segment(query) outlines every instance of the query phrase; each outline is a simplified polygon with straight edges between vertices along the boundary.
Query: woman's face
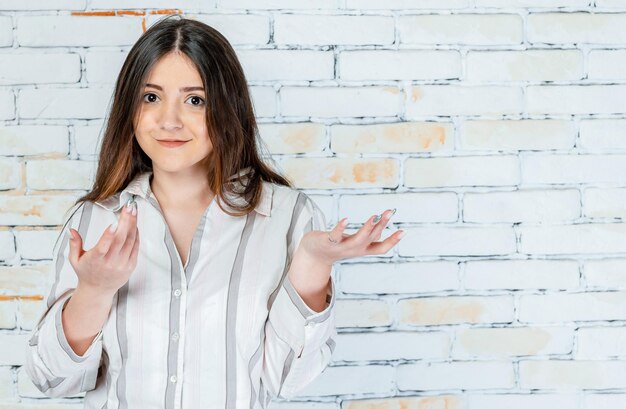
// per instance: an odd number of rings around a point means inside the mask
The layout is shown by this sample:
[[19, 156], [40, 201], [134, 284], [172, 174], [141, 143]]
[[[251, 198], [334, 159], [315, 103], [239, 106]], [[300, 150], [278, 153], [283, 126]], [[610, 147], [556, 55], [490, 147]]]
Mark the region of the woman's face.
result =
[[[171, 52], [160, 59], [153, 68], [142, 88], [142, 101], [134, 123], [135, 136], [141, 148], [152, 160], [153, 167], [168, 172], [177, 172], [183, 170], [190, 170], [195, 167], [207, 168], [203, 161], [212, 150], [212, 145], [208, 136], [205, 114], [206, 96], [200, 75], [186, 55]], [[165, 140], [180, 140], [188, 142], [169, 144], [159, 142]]]

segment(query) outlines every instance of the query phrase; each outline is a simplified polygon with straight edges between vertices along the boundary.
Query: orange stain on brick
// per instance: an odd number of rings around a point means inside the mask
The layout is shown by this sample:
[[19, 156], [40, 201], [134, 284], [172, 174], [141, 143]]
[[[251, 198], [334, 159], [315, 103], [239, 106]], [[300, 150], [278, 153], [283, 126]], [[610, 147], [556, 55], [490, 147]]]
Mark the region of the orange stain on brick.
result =
[[421, 90], [417, 87], [413, 87], [411, 91], [411, 98], [412, 102], [415, 102], [423, 97], [423, 94]]
[[352, 173], [355, 182], [360, 183], [366, 182], [368, 183], [372, 183], [376, 182], [378, 174], [377, 164], [370, 162], [366, 162], [364, 163], [358, 163], [353, 165]]
[[417, 397], [395, 398], [368, 399], [351, 401], [346, 404], [346, 409], [460, 409], [460, 400], [454, 396], [433, 396], [431, 397]]
[[27, 300], [40, 301], [44, 299], [44, 297], [40, 295], [32, 296], [4, 296], [0, 295], [0, 301], [17, 300], [15, 299], [23, 300]]
[[465, 322], [474, 323], [479, 321], [484, 312], [484, 307], [479, 303], [471, 301], [451, 300], [439, 300], [417, 299], [415, 300], [407, 300], [406, 320], [410, 323], [435, 325], [440, 324]]
[[133, 10], [123, 10], [121, 11], [116, 11], [117, 15], [133, 15], [142, 16], [146, 14], [146, 12], [145, 11]]
[[160, 10], [152, 10], [151, 9], [150, 14], [182, 14], [182, 11], [178, 9], [162, 9]]
[[391, 93], [395, 95], [396, 95], [401, 91], [396, 87], [385, 87], [384, 86], [383, 91]]
[[313, 127], [304, 127], [294, 131], [286, 135], [284, 141], [285, 143], [299, 151], [303, 151], [310, 150], [315, 141], [315, 137], [317, 132]]

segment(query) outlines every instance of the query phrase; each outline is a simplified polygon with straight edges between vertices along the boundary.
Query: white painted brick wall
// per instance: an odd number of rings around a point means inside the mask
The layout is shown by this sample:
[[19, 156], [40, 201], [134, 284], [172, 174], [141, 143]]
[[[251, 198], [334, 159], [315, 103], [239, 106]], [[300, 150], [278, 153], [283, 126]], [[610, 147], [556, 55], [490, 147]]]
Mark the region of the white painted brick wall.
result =
[[[283, 171], [314, 199], [327, 216], [328, 228], [348, 216], [348, 233], [355, 233], [365, 219], [389, 207], [398, 209], [382, 238], [401, 228], [408, 232], [402, 242], [387, 254], [337, 262], [337, 346], [330, 367], [293, 402], [274, 402], [273, 407], [288, 409], [356, 409], [394, 407], [465, 409], [621, 409], [626, 407], [626, 14], [625, 0], [223, 0], [5, 0], [0, 2], [0, 215], [0, 408], [76, 408], [81, 401], [46, 400], [29, 382], [23, 369], [27, 335], [43, 310], [45, 292], [52, 276], [51, 250], [69, 206], [91, 185], [102, 127], [116, 76], [130, 48], [147, 26], [162, 18], [158, 11], [177, 9], [220, 30], [233, 44], [248, 79], [261, 135]], [[115, 10], [133, 14], [102, 15]]]

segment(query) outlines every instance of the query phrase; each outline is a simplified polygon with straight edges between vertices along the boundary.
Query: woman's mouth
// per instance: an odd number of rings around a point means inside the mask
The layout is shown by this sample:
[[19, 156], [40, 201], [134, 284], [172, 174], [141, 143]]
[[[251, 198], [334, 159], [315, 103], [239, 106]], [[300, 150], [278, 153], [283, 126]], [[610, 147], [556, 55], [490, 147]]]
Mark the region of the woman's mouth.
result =
[[157, 142], [163, 146], [170, 148], [173, 148], [181, 146], [187, 142], [189, 141], [173, 141], [157, 140]]

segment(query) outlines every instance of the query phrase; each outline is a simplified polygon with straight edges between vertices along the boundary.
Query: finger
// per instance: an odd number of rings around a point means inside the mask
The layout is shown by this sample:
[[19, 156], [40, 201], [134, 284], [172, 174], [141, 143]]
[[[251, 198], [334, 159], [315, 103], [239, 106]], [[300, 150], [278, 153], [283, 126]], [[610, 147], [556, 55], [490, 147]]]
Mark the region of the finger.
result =
[[70, 241], [69, 244], [69, 256], [70, 264], [76, 268], [79, 259], [84, 251], [83, 250], [82, 238], [78, 232], [72, 228], [69, 228]]
[[395, 213], [396, 209], [388, 209], [382, 213], [382, 218], [376, 223], [369, 236], [370, 240], [375, 241], [379, 240], [383, 231], [391, 218]]
[[127, 260], [130, 256], [130, 254], [135, 244], [137, 233], [137, 228], [135, 225], [135, 227], [130, 233], [124, 244], [121, 249], [119, 255], [123, 260]]
[[378, 255], [386, 253], [401, 240], [404, 231], [398, 230], [388, 237], [385, 240], [371, 243], [367, 250], [367, 254], [374, 254]]
[[137, 232], [135, 239], [129, 259], [129, 263], [134, 266], [136, 265], [139, 250], [140, 242], [140, 237], [138, 233]]
[[341, 242], [343, 238], [347, 236], [348, 235], [343, 234], [344, 231], [347, 225], [347, 218], [343, 218], [332, 230], [328, 232], [330, 236], [332, 239], [337, 241], [337, 243], [332, 243], [335, 244]]
[[118, 256], [124, 244], [128, 239], [131, 232], [131, 226], [136, 223], [136, 216], [131, 215], [132, 207], [134, 206], [130, 200], [129, 204], [125, 205], [121, 211], [118, 227], [106, 257], [113, 257]]

